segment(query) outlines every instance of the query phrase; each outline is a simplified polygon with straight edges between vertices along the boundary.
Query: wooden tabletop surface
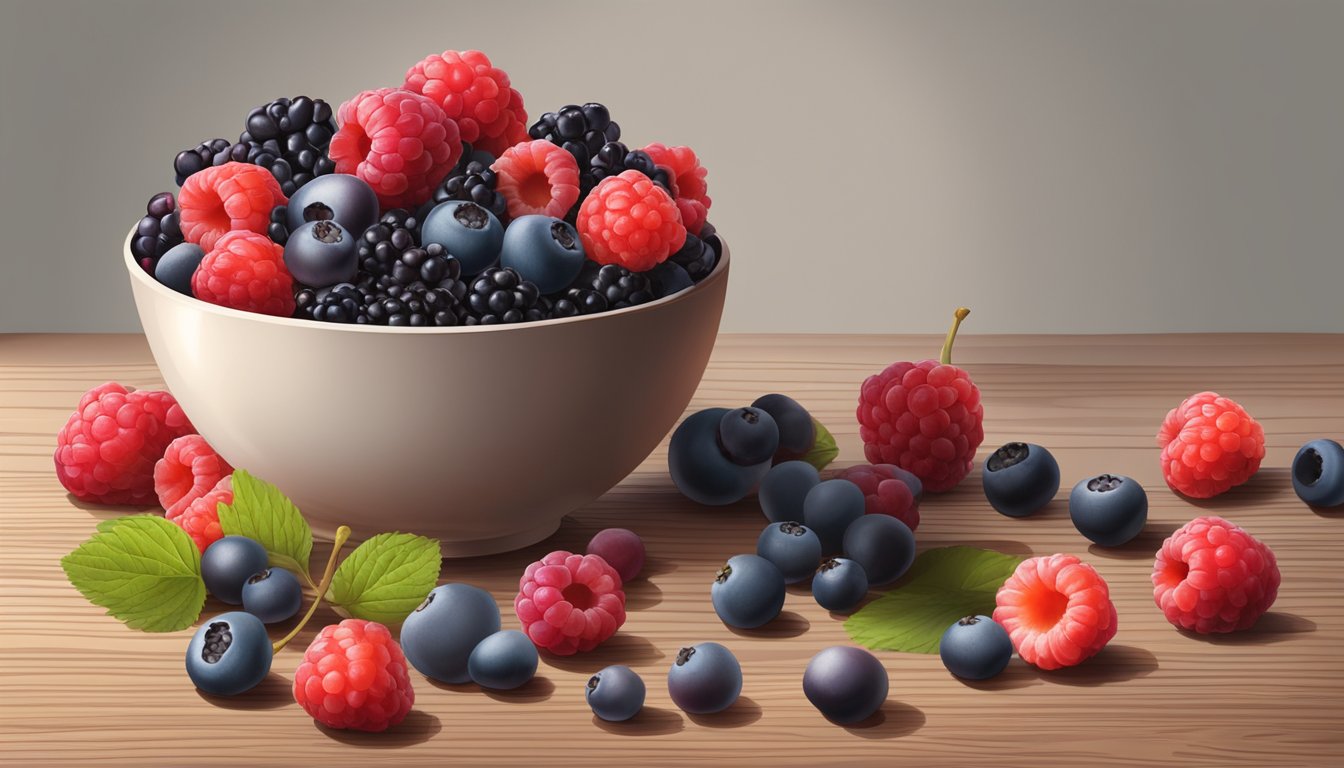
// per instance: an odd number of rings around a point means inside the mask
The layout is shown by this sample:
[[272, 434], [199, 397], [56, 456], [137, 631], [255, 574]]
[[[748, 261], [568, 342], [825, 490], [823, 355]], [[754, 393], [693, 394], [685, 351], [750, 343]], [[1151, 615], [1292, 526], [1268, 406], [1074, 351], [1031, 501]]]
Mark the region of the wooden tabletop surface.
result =
[[[1050, 446], [1060, 462], [1065, 490], [1084, 475], [1129, 473], [1149, 489], [1149, 527], [1134, 544], [1113, 551], [1090, 547], [1071, 526], [1062, 497], [1034, 518], [1011, 519], [995, 514], [982, 496], [978, 468], [952, 493], [924, 500], [918, 536], [921, 548], [966, 543], [1022, 554], [1075, 553], [1096, 566], [1109, 583], [1119, 612], [1119, 633], [1098, 658], [1071, 670], [1043, 674], [1015, 659], [1003, 675], [985, 684], [965, 684], [949, 676], [936, 656], [879, 653], [891, 679], [889, 700], [878, 715], [853, 729], [829, 724], [803, 699], [800, 676], [812, 653], [847, 640], [840, 620], [818, 607], [804, 589], [791, 588], [783, 616], [762, 630], [735, 633], [716, 619], [707, 597], [714, 567], [730, 555], [751, 550], [764, 521], [753, 498], [726, 509], [701, 509], [678, 495], [667, 477], [664, 446], [606, 497], [569, 517], [555, 537], [518, 553], [445, 563], [442, 579], [477, 583], [496, 595], [507, 627], [518, 626], [510, 605], [522, 566], [553, 548], [580, 549], [594, 531], [619, 524], [642, 534], [651, 553], [646, 578], [628, 585], [629, 620], [615, 637], [592, 654], [543, 661], [536, 680], [514, 693], [485, 693], [471, 686], [434, 685], [413, 674], [417, 703], [404, 725], [381, 735], [334, 732], [316, 726], [292, 700], [288, 685], [302, 650], [320, 625], [335, 618], [326, 609], [278, 659], [261, 689], [229, 701], [207, 700], [195, 691], [182, 670], [187, 631], [159, 636], [131, 631], [84, 600], [66, 581], [57, 561], [91, 534], [97, 521], [128, 511], [76, 504], [58, 485], [51, 462], [54, 435], [84, 390], [109, 379], [144, 388], [162, 385], [146, 345], [139, 336], [7, 336], [0, 343], [0, 765], [98, 765], [656, 765], [693, 762], [716, 768], [743, 765], [1301, 766], [1335, 764], [1344, 757], [1344, 512], [1313, 511], [1293, 495], [1287, 468], [1298, 445], [1317, 436], [1344, 437], [1344, 335], [1199, 335], [1083, 337], [964, 336], [955, 359], [972, 372], [984, 395], [986, 440], [980, 458], [1005, 441], [1028, 440]], [[768, 390], [793, 394], [831, 428], [840, 442], [839, 466], [863, 461], [853, 410], [859, 382], [889, 362], [934, 355], [940, 339], [908, 336], [723, 336], [691, 408], [744, 404]], [[1278, 601], [1252, 631], [1204, 639], [1174, 631], [1153, 603], [1149, 578], [1153, 552], [1169, 532], [1198, 514], [1223, 514], [1274, 548], [1284, 577]], [[1215, 500], [1193, 504], [1170, 493], [1161, 481], [1153, 437], [1165, 412], [1186, 395], [1208, 388], [1238, 399], [1265, 427], [1268, 451], [1263, 469], [1249, 483]], [[670, 704], [664, 680], [678, 646], [705, 640], [725, 642], [744, 664], [745, 684], [741, 701], [718, 717], [687, 716]], [[631, 665], [649, 684], [647, 708], [631, 723], [595, 721], [581, 695], [588, 674], [613, 662]]]

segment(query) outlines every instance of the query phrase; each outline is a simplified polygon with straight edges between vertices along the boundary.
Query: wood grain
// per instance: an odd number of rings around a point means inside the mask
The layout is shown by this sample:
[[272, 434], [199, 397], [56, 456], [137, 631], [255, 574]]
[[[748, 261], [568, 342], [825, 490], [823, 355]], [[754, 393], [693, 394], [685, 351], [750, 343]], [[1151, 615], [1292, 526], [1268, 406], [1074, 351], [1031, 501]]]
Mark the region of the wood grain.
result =
[[[1150, 489], [1150, 526], [1136, 544], [1111, 552], [1085, 546], [1059, 500], [1033, 519], [1015, 520], [996, 515], [982, 499], [978, 469], [953, 492], [924, 503], [920, 547], [969, 543], [1022, 553], [1073, 552], [1092, 562], [1109, 581], [1119, 610], [1120, 632], [1100, 657], [1076, 669], [1042, 674], [1015, 660], [1000, 678], [974, 686], [951, 679], [934, 656], [879, 653], [891, 676], [891, 697], [881, 713], [858, 728], [825, 723], [800, 694], [801, 670], [817, 649], [847, 641], [839, 619], [820, 609], [803, 589], [791, 588], [783, 618], [757, 632], [732, 632], [716, 620], [708, 604], [708, 584], [716, 563], [751, 547], [763, 521], [753, 499], [719, 511], [696, 508], [671, 488], [662, 447], [615, 491], [573, 515], [548, 542], [511, 555], [445, 563], [443, 579], [480, 583], [499, 599], [506, 626], [517, 626], [510, 603], [522, 565], [553, 548], [581, 548], [592, 533], [611, 524], [631, 527], [649, 543], [649, 578], [629, 585], [630, 620], [611, 642], [586, 657], [544, 660], [537, 679], [517, 693], [489, 694], [468, 686], [435, 686], [416, 676], [416, 708], [404, 726], [383, 735], [345, 734], [316, 727], [289, 697], [289, 677], [316, 625], [281, 655], [262, 689], [234, 700], [208, 700], [189, 686], [180, 661], [188, 632], [153, 636], [130, 631], [82, 599], [63, 577], [57, 560], [89, 535], [98, 520], [127, 511], [76, 504], [59, 487], [51, 467], [53, 436], [84, 389], [111, 378], [143, 388], [162, 383], [141, 337], [0, 336], [0, 763], [7, 765], [418, 765], [738, 765], [911, 765], [1136, 766], [1327, 765], [1344, 759], [1343, 571], [1344, 513], [1309, 510], [1294, 497], [1286, 469], [1297, 446], [1311, 437], [1344, 435], [1344, 336], [1176, 335], [1105, 337], [968, 336], [958, 342], [957, 361], [970, 369], [985, 394], [987, 438], [981, 454], [1010, 439], [1028, 439], [1053, 447], [1066, 483], [1100, 471], [1130, 473]], [[858, 383], [890, 361], [932, 355], [939, 339], [902, 336], [724, 336], [691, 408], [748, 402], [763, 391], [791, 392], [832, 428], [841, 446], [839, 465], [863, 461], [852, 410]], [[1148, 576], [1153, 549], [1176, 527], [1203, 512], [1226, 515], [1262, 538], [1278, 553], [1284, 584], [1274, 609], [1251, 631], [1232, 637], [1200, 638], [1173, 631], [1153, 604]], [[1264, 424], [1269, 446], [1264, 468], [1250, 483], [1217, 500], [1193, 504], [1168, 493], [1158, 472], [1153, 436], [1164, 412], [1190, 393], [1210, 387], [1237, 398]], [[740, 655], [746, 678], [743, 700], [718, 717], [688, 717], [671, 706], [662, 677], [680, 645], [703, 640], [724, 641]], [[632, 665], [649, 683], [648, 708], [626, 725], [595, 722], [582, 699], [587, 675], [612, 662]]]

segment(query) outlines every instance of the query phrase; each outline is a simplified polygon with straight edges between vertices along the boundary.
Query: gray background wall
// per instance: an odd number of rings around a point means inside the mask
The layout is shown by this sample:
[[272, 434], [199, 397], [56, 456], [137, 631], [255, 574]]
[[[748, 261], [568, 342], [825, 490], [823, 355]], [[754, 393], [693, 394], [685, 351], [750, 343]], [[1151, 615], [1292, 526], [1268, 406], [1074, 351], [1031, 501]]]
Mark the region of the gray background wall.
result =
[[0, 1], [0, 331], [124, 331], [138, 328], [118, 249], [149, 195], [171, 185], [171, 156], [205, 138], [236, 135], [250, 106], [278, 96], [305, 93], [338, 102], [360, 89], [399, 84], [408, 64], [445, 48], [480, 48], [510, 73], [533, 115], [571, 101], [608, 102], [632, 144], [656, 140], [695, 146], [709, 168], [714, 220], [733, 246], [736, 263], [723, 329], [731, 331], [941, 331], [956, 303], [973, 306], [972, 332], [1344, 331], [1344, 2], [1293, 0], [961, 0], [934, 2], [390, 2], [323, 0], [198, 2]]

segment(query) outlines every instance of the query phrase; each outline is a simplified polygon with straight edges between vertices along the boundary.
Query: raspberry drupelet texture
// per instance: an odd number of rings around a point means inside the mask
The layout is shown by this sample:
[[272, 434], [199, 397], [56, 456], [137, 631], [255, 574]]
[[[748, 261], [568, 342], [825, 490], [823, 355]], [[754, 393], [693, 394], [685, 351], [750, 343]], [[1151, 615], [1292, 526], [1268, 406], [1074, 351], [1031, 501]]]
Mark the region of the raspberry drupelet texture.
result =
[[1164, 479], [1173, 490], [1192, 498], [1211, 498], [1245, 482], [1258, 470], [1265, 453], [1263, 428], [1235, 401], [1212, 392], [1202, 392], [1191, 396], [1168, 413], [1157, 436]]
[[414, 695], [403, 652], [386, 627], [380, 623], [355, 619], [347, 619], [337, 624], [324, 627], [307, 649], [294, 675], [293, 692], [296, 701], [313, 719], [330, 728], [380, 732], [398, 724], [406, 717], [414, 703]]
[[211, 251], [221, 237], [232, 231], [248, 231], [265, 235], [268, 231], [271, 212], [276, 206], [288, 202], [279, 184], [268, 170], [247, 163], [229, 162], [222, 165], [205, 169], [186, 178], [178, 198], [180, 228], [187, 242], [198, 244], [204, 251]]
[[220, 480], [232, 472], [232, 467], [197, 433], [177, 438], [170, 443], [154, 467], [154, 486], [160, 503], [170, 519], [178, 514], [195, 499], [207, 493], [217, 485]]
[[998, 590], [993, 618], [1007, 630], [1017, 653], [1025, 661], [1045, 671], [1077, 665], [1099, 652], [1115, 634], [1117, 629], [1117, 614], [1106, 583], [1093, 567], [1072, 555], [1057, 554], [1025, 559]]
[[912, 531], [916, 530], [920, 521], [918, 502], [908, 485], [897, 476], [894, 465], [872, 464], [848, 467], [840, 471], [837, 476], [856, 484], [865, 494], [867, 514], [885, 514], [901, 520]]
[[505, 197], [509, 217], [514, 218], [533, 214], [561, 218], [579, 199], [579, 167], [571, 154], [548, 141], [534, 140], [517, 144], [503, 152], [491, 167], [497, 178], [497, 192]]
[[339, 107], [340, 128], [330, 142], [329, 153], [337, 172], [355, 175], [373, 187], [382, 208], [415, 208], [429, 200], [433, 190], [456, 164], [462, 148], [457, 126], [432, 99], [403, 89], [382, 89], [362, 92]]
[[192, 277], [192, 292], [195, 297], [204, 301], [240, 310], [285, 317], [291, 316], [295, 309], [293, 281], [283, 261], [283, 248], [266, 236], [246, 230], [226, 233], [206, 255]]
[[668, 147], [660, 143], [653, 143], [642, 149], [655, 163], [668, 169], [674, 181], [676, 192], [675, 201], [687, 230], [694, 235], [700, 235], [712, 202], [707, 193], [706, 170], [701, 164], [696, 154], [690, 147], [682, 146]]
[[1218, 516], [1197, 517], [1172, 534], [1157, 552], [1152, 575], [1155, 602], [1174, 626], [1201, 634], [1226, 633], [1249, 628], [1270, 608], [1276, 598], [1281, 579], [1275, 556], [1269, 548], [1241, 528]]
[[190, 536], [202, 553], [213, 543], [224, 537], [218, 514], [219, 503], [229, 504], [233, 502], [231, 475], [226, 475], [205, 493], [195, 498], [186, 505], [166, 514], [166, 518], [180, 527]]
[[440, 54], [430, 55], [408, 69], [403, 88], [433, 100], [458, 127], [461, 140], [497, 156], [509, 147], [527, 139], [527, 116], [522, 96], [511, 86], [509, 76], [503, 70], [493, 66], [487, 55], [478, 50], [458, 51], [448, 50]]
[[152, 505], [158, 503], [155, 488], [155, 464], [175, 439], [196, 432], [173, 396], [166, 391], [130, 390], [115, 382], [108, 382], [86, 392], [58, 434], [54, 459], [58, 480], [77, 499], [105, 504]]
[[625, 596], [619, 574], [601, 556], [573, 554], [565, 551], [555, 551], [527, 567], [520, 581], [520, 591], [514, 601], [515, 611], [523, 626], [523, 630], [538, 647], [558, 655], [570, 655], [591, 650], [613, 635], [625, 620]]
[[581, 204], [576, 225], [587, 257], [601, 264], [616, 264], [635, 272], [644, 272], [656, 266], [682, 247], [688, 234], [679, 211], [670, 194], [639, 171], [628, 170], [602, 180]]

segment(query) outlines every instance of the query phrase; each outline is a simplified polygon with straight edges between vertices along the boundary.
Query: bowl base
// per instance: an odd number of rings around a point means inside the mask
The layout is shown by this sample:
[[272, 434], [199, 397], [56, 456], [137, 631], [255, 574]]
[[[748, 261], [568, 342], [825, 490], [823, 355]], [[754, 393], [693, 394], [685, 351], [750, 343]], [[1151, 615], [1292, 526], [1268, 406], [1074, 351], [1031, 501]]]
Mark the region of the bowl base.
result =
[[[451, 540], [440, 538], [441, 557], [445, 559], [453, 559], [474, 557], [504, 553], [524, 548], [541, 541], [553, 535], [560, 527], [559, 520], [538, 527], [497, 537], [468, 540]], [[312, 528], [315, 539], [328, 543], [333, 542], [335, 529], [326, 527], [324, 523], [313, 521]], [[361, 537], [356, 534], [350, 538], [350, 545], [356, 545], [368, 537]]]

